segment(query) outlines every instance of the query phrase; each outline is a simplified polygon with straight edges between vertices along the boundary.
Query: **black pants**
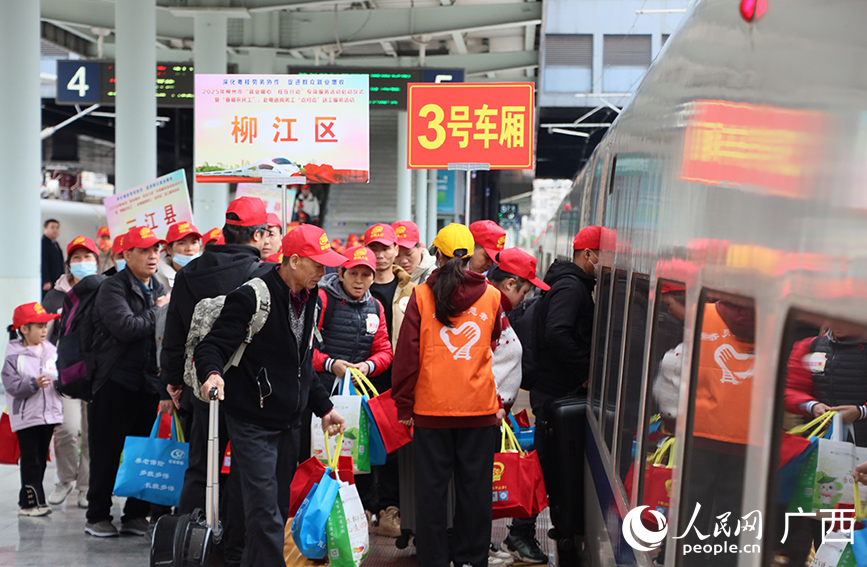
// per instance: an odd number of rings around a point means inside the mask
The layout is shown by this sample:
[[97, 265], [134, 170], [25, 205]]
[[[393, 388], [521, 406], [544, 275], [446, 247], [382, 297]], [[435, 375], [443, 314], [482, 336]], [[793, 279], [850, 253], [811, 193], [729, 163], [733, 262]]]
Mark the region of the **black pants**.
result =
[[[541, 424], [546, 421], [545, 406], [548, 401], [558, 396], [541, 392], [537, 390], [533, 390], [530, 394], [530, 401], [536, 424], [534, 435], [534, 448], [540, 460], [543, 472], [543, 478], [546, 470], [549, 470], [550, 466], [544, 444], [544, 432]], [[537, 515], [534, 515], [529, 518], [519, 518], [513, 519], [510, 529], [510, 535], [527, 538], [531, 537], [535, 537]], [[550, 479], [545, 478], [547, 487]]]
[[288, 518], [290, 495], [289, 488], [296, 468], [298, 456], [299, 433], [297, 429], [271, 430], [227, 416], [226, 420], [233, 443], [232, 468], [239, 471], [246, 527], [246, 540], [241, 564], [245, 567], [286, 567], [283, 552], [285, 524]]
[[454, 538], [453, 543], [454, 561], [456, 565], [470, 564], [474, 567], [487, 567], [492, 522], [491, 487], [494, 456], [493, 448], [498, 432], [496, 427], [453, 429], [429, 429], [416, 426], [414, 438], [416, 461], [416, 543], [419, 567], [447, 567], [449, 563], [449, 548], [447, 534], [447, 497], [449, 481], [454, 473], [456, 504], [454, 519]]
[[19, 430], [17, 434], [20, 451], [20, 460], [19, 464], [22, 489], [19, 495], [19, 504], [22, 508], [31, 507], [27, 501], [24, 488], [30, 486], [37, 492], [37, 505], [46, 506], [46, 501], [43, 486], [44, 475], [48, 456], [49, 446], [55, 426], [51, 425], [39, 425]]
[[[87, 496], [89, 505], [86, 517], [89, 524], [111, 519], [112, 493], [126, 436], [149, 436], [158, 408], [159, 396], [142, 391], [133, 392], [109, 380], [95, 394], [88, 408], [90, 463], [90, 486]], [[144, 517], [149, 514], [151, 503], [133, 498], [127, 498], [121, 522]]]

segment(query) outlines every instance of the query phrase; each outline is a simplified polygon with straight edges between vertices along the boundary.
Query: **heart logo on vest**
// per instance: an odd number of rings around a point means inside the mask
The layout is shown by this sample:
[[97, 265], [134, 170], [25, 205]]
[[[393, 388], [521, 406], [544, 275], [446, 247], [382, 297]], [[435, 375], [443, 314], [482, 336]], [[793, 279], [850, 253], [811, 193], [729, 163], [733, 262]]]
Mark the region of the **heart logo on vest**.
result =
[[750, 361], [754, 360], [754, 354], [750, 353], [739, 353], [731, 344], [723, 344], [714, 352], [714, 359], [722, 370], [724, 376], [719, 380], [723, 383], [740, 384], [742, 381], [753, 378], [754, 371], [752, 362], [746, 370], [739, 372], [731, 370], [730, 366], [739, 367], [744, 367], [738, 362]]
[[[453, 355], [454, 360], [464, 359], [465, 360], [471, 360], [470, 350], [478, 341], [481, 337], [481, 330], [477, 324], [471, 321], [467, 321], [456, 328], [452, 327], [442, 327], [440, 330], [440, 337], [449, 350]], [[462, 337], [465, 341], [463, 345], [454, 346], [451, 341], [450, 334], [455, 336], [459, 342]]]

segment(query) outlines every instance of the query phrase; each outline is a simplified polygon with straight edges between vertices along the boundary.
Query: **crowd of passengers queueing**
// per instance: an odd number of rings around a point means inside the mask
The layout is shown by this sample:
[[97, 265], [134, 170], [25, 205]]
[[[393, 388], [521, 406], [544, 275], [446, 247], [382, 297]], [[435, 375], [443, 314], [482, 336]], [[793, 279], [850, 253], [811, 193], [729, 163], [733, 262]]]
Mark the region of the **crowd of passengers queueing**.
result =
[[[204, 392], [216, 387], [226, 411], [221, 412], [221, 452], [232, 441], [231, 473], [223, 476], [221, 496], [225, 534], [220, 550], [226, 565], [282, 565], [290, 483], [296, 464], [310, 455], [310, 418], [320, 415], [324, 429], [335, 433], [343, 429], [344, 419], [333, 409], [329, 397], [334, 381], [352, 367], [369, 377], [380, 392], [391, 389], [401, 423], [414, 426], [415, 493], [401, 495], [397, 453], [355, 480], [373, 533], [391, 538], [401, 535], [400, 498], [415, 498], [418, 564], [442, 567], [449, 563], [445, 491], [452, 475], [457, 479], [453, 550], [455, 564], [499, 567], [513, 562], [546, 563], [536, 538], [535, 518], [513, 520], [508, 537], [499, 546], [491, 542], [490, 482], [501, 420], [514, 403], [521, 383], [522, 346], [507, 316], [535, 286], [542, 292], [541, 316], [545, 322], [531, 404], [537, 418], [544, 417], [545, 402], [584, 387], [588, 365], [595, 278], [602, 229], [590, 225], [575, 235], [572, 261], [555, 261], [540, 281], [534, 257], [517, 248], [504, 249], [505, 231], [492, 221], [450, 225], [440, 230], [429, 249], [421, 242], [417, 226], [409, 221], [372, 224], [361, 238], [350, 234], [345, 244], [313, 225], [292, 223], [284, 236], [282, 223], [258, 198], [240, 197], [228, 205], [224, 226], [203, 234], [188, 221], [171, 225], [164, 240], [143, 226], [112, 238], [104, 226], [94, 240], [82, 234], [68, 241], [65, 258], [58, 242], [60, 224], [51, 218], [43, 224], [43, 301], [16, 307], [3, 372], [12, 430], [17, 433], [21, 454], [20, 515], [45, 516], [75, 491], [77, 506], [87, 509], [84, 532], [95, 537], [148, 534], [157, 518], [172, 509], [127, 497], [118, 528], [111, 520], [112, 492], [126, 436], [148, 436], [156, 411], [180, 413], [191, 449], [177, 512], [205, 507], [207, 408], [184, 383], [185, 342], [198, 301], [228, 294], [219, 318], [195, 351], [194, 363]], [[89, 317], [93, 327], [92, 398], [87, 402], [58, 394], [55, 344], [70, 325], [60, 317], [73, 296], [82, 309], [66, 317]], [[256, 304], [253, 288], [240, 284], [259, 277], [270, 290], [272, 305], [266, 323], [250, 343], [239, 366], [222, 375], [225, 364], [244, 337]], [[57, 483], [46, 499], [42, 485], [52, 435], [57, 463]], [[157, 311], [165, 310], [164, 336], [157, 342]]]

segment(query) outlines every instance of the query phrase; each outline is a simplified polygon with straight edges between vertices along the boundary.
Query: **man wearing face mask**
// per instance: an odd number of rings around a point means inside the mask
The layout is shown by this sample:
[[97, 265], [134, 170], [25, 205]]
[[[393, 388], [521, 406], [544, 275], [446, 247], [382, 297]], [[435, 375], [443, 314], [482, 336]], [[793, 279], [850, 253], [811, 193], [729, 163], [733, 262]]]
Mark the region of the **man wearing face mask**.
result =
[[[89, 480], [89, 456], [87, 424], [87, 402], [63, 396], [63, 423], [56, 426], [54, 434], [58, 481], [53, 492], [47, 500], [50, 505], [61, 505], [74, 488], [78, 490], [77, 505], [82, 508], [87, 508], [87, 495]], [[104, 278], [100, 277], [82, 281], [91, 276], [97, 274], [98, 266], [99, 249], [95, 242], [89, 238], [79, 235], [68, 244], [66, 266], [68, 272], [59, 278], [53, 289], [46, 294], [43, 306], [49, 313], [61, 314], [64, 301], [69, 291], [74, 289], [77, 298], [82, 298], [94, 293]], [[48, 338], [55, 346], [60, 336], [61, 326], [58, 321], [49, 321]]]
[[[596, 282], [595, 268], [598, 263], [602, 228], [598, 226], [586, 226], [573, 239], [573, 261], [556, 260], [549, 268], [543, 281], [551, 288], [541, 296], [536, 316], [540, 326], [537, 358], [538, 364], [533, 377], [533, 386], [530, 392], [530, 403], [537, 421], [544, 421], [546, 417], [545, 406], [548, 401], [575, 392], [586, 393], [585, 384], [589, 377], [589, 370], [594, 309], [593, 290]], [[535, 540], [536, 526], [535, 518], [515, 519], [510, 527], [510, 533], [500, 548], [514, 556], [517, 560], [529, 563], [544, 563], [547, 559]], [[545, 471], [547, 455], [544, 446], [537, 436], [536, 449]]]
[[165, 254], [160, 260], [157, 272], [155, 276], [168, 291], [173, 290], [176, 273], [194, 259], [201, 255], [201, 235], [196, 227], [192, 223], [184, 221], [170, 225], [167, 233]]

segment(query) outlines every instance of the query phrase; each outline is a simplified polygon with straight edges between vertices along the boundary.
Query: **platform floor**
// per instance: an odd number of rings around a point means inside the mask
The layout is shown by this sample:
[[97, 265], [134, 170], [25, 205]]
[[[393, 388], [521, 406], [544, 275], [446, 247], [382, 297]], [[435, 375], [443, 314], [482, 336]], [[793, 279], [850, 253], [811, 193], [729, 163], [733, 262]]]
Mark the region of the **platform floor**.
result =
[[[0, 465], [0, 566], [35, 567], [143, 567], [149, 564], [149, 541], [146, 537], [125, 535], [115, 538], [95, 538], [84, 533], [85, 511], [76, 506], [76, 495], [74, 491], [63, 505], [53, 507], [53, 513], [46, 517], [18, 517], [17, 501], [20, 481], [17, 466]], [[417, 564], [413, 546], [400, 551], [394, 544], [395, 540], [371, 534], [372, 553], [363, 565], [369, 567], [412, 567]], [[549, 557], [551, 567], [556, 567], [555, 544], [545, 536], [551, 524], [547, 510], [539, 517], [537, 535], [541, 548]], [[507, 520], [495, 520], [491, 540], [499, 545], [507, 534]], [[55, 480], [55, 466], [49, 462], [44, 485], [46, 496], [52, 492]], [[124, 499], [115, 498], [112, 514], [118, 524]], [[526, 391], [515, 406], [527, 407]]]

